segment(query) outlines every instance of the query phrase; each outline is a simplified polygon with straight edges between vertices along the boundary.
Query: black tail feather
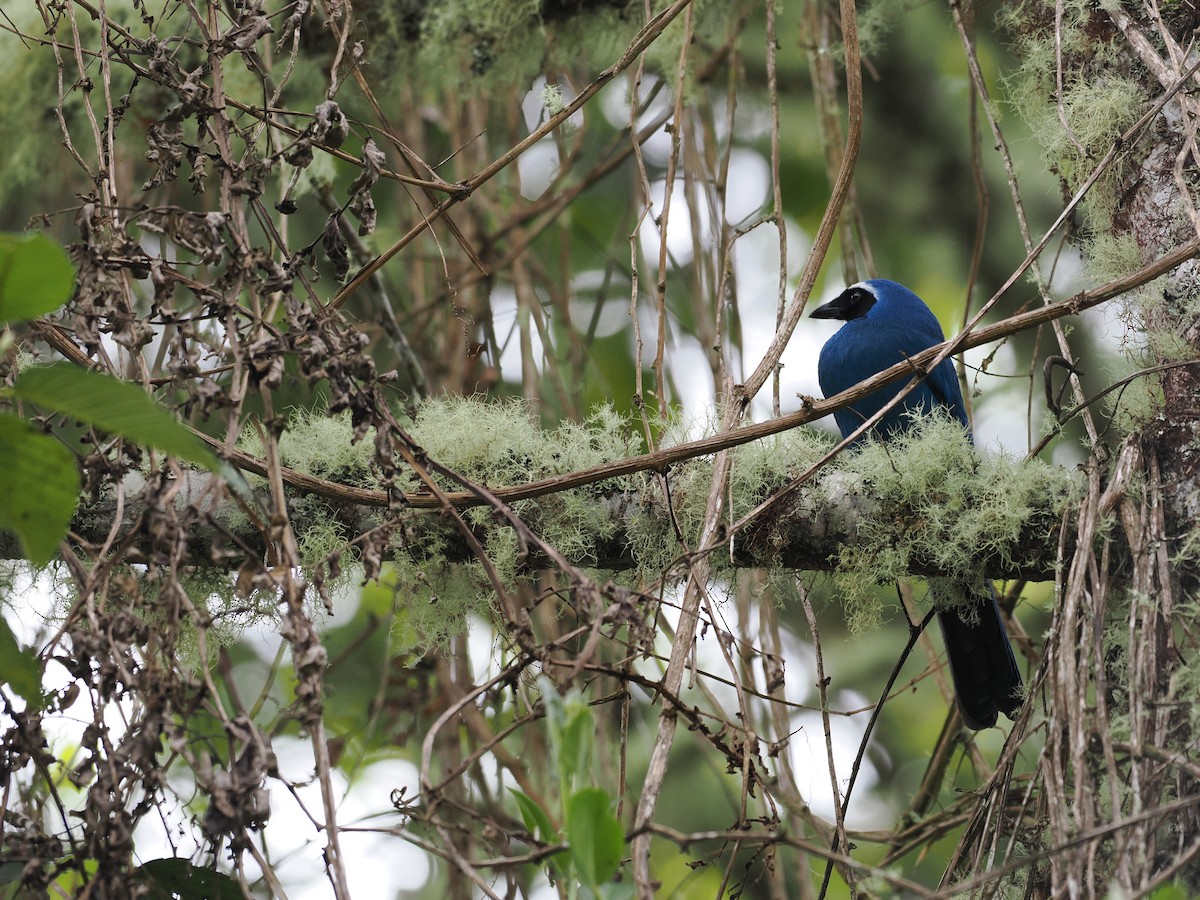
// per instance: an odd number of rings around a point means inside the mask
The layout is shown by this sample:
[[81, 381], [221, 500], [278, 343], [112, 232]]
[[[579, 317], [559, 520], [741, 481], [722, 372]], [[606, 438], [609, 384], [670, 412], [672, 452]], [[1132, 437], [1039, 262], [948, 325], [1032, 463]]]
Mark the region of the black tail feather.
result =
[[1010, 719], [1014, 718], [1022, 703], [1022, 679], [999, 610], [994, 589], [989, 582], [988, 595], [981, 596], [976, 616], [966, 615], [977, 620], [969, 624], [958, 609], [946, 609], [939, 612], [938, 617], [942, 630], [959, 709], [968, 728], [976, 731], [996, 724], [998, 712], [1002, 712]]

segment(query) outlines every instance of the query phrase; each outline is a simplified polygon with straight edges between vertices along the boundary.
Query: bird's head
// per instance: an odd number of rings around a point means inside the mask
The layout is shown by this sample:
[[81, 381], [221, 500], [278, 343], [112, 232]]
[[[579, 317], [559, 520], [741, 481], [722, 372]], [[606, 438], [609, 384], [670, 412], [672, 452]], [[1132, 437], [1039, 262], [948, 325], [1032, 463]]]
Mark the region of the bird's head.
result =
[[883, 279], [873, 279], [851, 285], [834, 299], [812, 311], [811, 318], [850, 321], [868, 316], [875, 309], [876, 315], [898, 310], [904, 307], [924, 308], [924, 303], [911, 291], [899, 283]]

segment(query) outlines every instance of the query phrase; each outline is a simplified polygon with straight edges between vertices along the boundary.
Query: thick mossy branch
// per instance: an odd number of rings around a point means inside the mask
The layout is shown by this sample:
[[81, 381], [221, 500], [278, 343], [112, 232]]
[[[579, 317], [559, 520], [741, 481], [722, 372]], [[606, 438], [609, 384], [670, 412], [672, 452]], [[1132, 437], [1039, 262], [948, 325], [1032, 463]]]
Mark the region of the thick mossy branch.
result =
[[[733, 523], [772, 497], [775, 501], [711, 555], [715, 578], [727, 578], [735, 568], [831, 571], [856, 624], [871, 621], [873, 587], [911, 574], [977, 584], [983, 577], [1046, 580], [1054, 578], [1062, 516], [1077, 492], [1075, 473], [1043, 464], [977, 453], [955, 421], [936, 418], [921, 420], [907, 437], [845, 452], [809, 482], [786, 494], [783, 490], [830, 451], [832, 436], [803, 427], [734, 449], [727, 522]], [[512, 509], [530, 528], [574, 564], [635, 588], [674, 580], [697, 548], [712, 478], [712, 459], [698, 458], [658, 473], [644, 472], [514, 503]], [[484, 612], [496, 601], [492, 585], [451, 519], [430, 510], [385, 511], [296, 492], [289, 497], [289, 510], [308, 579], [326, 587], [361, 576], [356, 538], [386, 524], [392, 535], [384, 579], [403, 599], [407, 624], [422, 646], [438, 644], [463, 627], [468, 612]], [[543, 430], [526, 404], [450, 399], [426, 403], [405, 427], [425, 457], [488, 487], [516, 485], [628, 458], [642, 450], [634, 429], [609, 407], [598, 409], [585, 421]], [[379, 488], [369, 443], [355, 443], [349, 419], [301, 411], [280, 439], [281, 462], [289, 468], [356, 487]], [[198, 571], [245, 570], [246, 550], [266, 561], [262, 532], [237, 505], [226, 500], [191, 521], [189, 552]], [[515, 531], [488, 506], [459, 511], [510, 591], [533, 586], [550, 560], [522, 554]], [[125, 483], [125, 528], [141, 519], [143, 536], [132, 559], [154, 562], [156, 549], [138, 497], [144, 482], [133, 476]], [[100, 545], [111, 527], [117, 504], [108, 502], [81, 511], [73, 532]], [[204, 507], [212, 476], [189, 472], [175, 490], [179, 509]], [[408, 492], [422, 488], [416, 473], [408, 471], [397, 485]], [[242, 443], [247, 452], [258, 451], [255, 429], [248, 429]], [[682, 428], [666, 424], [664, 445]], [[446, 490], [459, 486], [438, 476]]]
[[[717, 554], [718, 564], [742, 567], [840, 570], [848, 585], [887, 581], [905, 574], [1050, 579], [1054, 574], [1060, 519], [1074, 491], [1075, 474], [1045, 464], [976, 453], [953, 421], [932, 418], [904, 439], [844, 453], [811, 482], [780, 498]], [[660, 473], [639, 473], [512, 504], [515, 512], [538, 534], [578, 566], [656, 575], [695, 549], [711, 480], [711, 459], [699, 458]], [[430, 458], [487, 487], [519, 484], [623, 458], [640, 451], [634, 432], [611, 408], [600, 408], [586, 421], [543, 431], [526, 405], [457, 399], [427, 403], [408, 426], [412, 437]], [[821, 432], [802, 428], [735, 449], [728, 521], [735, 520], [778, 492], [827, 453], [833, 439]], [[299, 413], [279, 444], [284, 465], [355, 486], [375, 486], [368, 447], [354, 444], [348, 419]], [[309, 564], [383, 522], [384, 511], [298, 494], [289, 500], [297, 534]], [[402, 510], [392, 556], [412, 560], [425, 570], [468, 560], [467, 546], [450, 522], [433, 511]], [[263, 540], [236, 507], [224, 505], [210, 515], [215, 524], [198, 524], [192, 550], [197, 565], [239, 566], [243, 557], [236, 542], [260, 551]], [[506, 579], [516, 576], [517, 555], [513, 532], [489, 508], [477, 507], [462, 513]], [[105, 504], [80, 513], [77, 534], [106, 529], [111, 510]], [[178, 489], [179, 503], [198, 502], [208, 478], [197, 473]], [[137, 515], [136, 485], [128, 486], [125, 516]], [[411, 472], [402, 488], [417, 490], [420, 481]], [[544, 560], [521, 560], [527, 571]]]

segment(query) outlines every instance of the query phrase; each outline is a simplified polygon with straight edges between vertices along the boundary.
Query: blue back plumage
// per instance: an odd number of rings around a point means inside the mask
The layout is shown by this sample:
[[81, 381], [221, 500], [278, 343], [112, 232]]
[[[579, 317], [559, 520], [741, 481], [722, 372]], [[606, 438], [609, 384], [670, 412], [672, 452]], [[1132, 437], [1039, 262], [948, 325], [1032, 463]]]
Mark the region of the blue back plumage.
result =
[[[824, 396], [832, 396], [893, 365], [943, 341], [943, 332], [935, 315], [915, 293], [893, 281], [877, 279], [860, 283], [847, 290], [863, 289], [875, 298], [865, 313], [848, 319], [858, 309], [838, 308], [820, 317], [847, 319], [840, 329], [825, 344], [819, 357], [818, 376]], [[910, 414], [919, 409], [929, 412], [939, 407], [944, 408], [970, 433], [965, 406], [952, 360], [946, 359], [877, 424], [876, 433], [885, 438], [909, 428], [912, 423]], [[894, 398], [909, 380], [902, 379], [873, 393], [834, 415], [844, 438]], [[835, 306], [841, 298], [821, 309]]]

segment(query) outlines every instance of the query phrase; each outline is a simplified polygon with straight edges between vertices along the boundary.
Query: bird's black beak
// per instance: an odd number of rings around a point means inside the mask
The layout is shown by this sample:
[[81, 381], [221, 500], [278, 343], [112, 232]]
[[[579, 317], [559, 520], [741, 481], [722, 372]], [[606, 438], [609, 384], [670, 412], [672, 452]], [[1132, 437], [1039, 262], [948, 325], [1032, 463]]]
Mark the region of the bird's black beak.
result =
[[848, 321], [865, 316], [877, 300], [873, 293], [862, 286], [857, 285], [848, 288], [831, 301], [817, 308], [810, 313], [810, 317], [821, 319], [832, 319]]
[[810, 318], [825, 319], [845, 319], [845, 310], [844, 306], [841, 302], [844, 295], [840, 295], [839, 297], [814, 309], [810, 314]]

